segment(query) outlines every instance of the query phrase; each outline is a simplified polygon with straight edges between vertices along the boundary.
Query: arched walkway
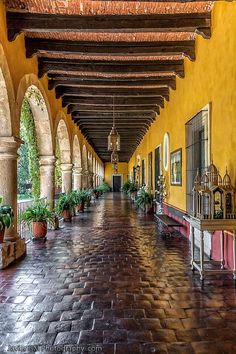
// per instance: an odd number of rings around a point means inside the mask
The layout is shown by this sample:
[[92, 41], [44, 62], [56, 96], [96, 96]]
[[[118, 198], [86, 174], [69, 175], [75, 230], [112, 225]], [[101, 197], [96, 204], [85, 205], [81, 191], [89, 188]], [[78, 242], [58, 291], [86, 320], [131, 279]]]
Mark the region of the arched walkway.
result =
[[56, 137], [58, 142], [60, 153], [61, 164], [62, 182], [62, 192], [67, 192], [71, 191], [72, 187], [72, 173], [71, 152], [70, 138], [69, 135], [67, 125], [66, 125], [63, 113], [59, 113], [58, 116], [58, 124], [56, 130]]

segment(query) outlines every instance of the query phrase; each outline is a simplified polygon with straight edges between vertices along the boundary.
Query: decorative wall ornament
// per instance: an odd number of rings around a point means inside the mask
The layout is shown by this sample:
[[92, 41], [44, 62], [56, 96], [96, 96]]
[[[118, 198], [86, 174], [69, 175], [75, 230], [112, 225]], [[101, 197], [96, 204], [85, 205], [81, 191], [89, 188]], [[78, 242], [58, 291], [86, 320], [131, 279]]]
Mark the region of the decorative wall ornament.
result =
[[223, 180], [222, 178], [213, 162], [212, 162], [204, 175], [200, 176], [198, 171], [195, 178], [193, 192], [193, 216], [200, 219], [236, 219], [235, 200], [235, 189], [231, 183], [231, 179], [228, 173], [227, 168]]
[[165, 176], [161, 175], [158, 177], [157, 188], [156, 193], [157, 195], [156, 199], [159, 206], [157, 213], [159, 214], [163, 214], [163, 202], [164, 202], [167, 195], [167, 190]]
[[178, 150], [173, 151], [170, 156], [170, 172], [171, 172], [170, 176], [171, 180], [171, 185], [181, 186], [182, 184], [182, 149], [178, 149]]
[[169, 165], [169, 135], [168, 133], [165, 133], [163, 140], [163, 166], [165, 171], [168, 171]]

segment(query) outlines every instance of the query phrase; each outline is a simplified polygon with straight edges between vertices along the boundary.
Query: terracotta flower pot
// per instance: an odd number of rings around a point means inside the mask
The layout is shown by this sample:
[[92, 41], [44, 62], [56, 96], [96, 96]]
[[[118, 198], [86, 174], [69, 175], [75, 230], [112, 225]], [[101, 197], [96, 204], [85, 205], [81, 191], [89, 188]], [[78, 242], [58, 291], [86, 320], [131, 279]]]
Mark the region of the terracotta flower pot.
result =
[[38, 239], [36, 238], [45, 238], [45, 237], [47, 233], [47, 222], [45, 221], [43, 222], [33, 222], [32, 225], [32, 233], [34, 237], [34, 238]]
[[71, 222], [72, 217], [71, 212], [70, 210], [64, 210], [63, 213], [63, 218], [65, 222]]
[[3, 243], [5, 233], [5, 229], [4, 227], [1, 231], [0, 229], [0, 244]]
[[84, 211], [84, 207], [85, 205], [83, 201], [82, 204], [81, 202], [78, 206], [78, 212], [79, 212], [83, 213]]

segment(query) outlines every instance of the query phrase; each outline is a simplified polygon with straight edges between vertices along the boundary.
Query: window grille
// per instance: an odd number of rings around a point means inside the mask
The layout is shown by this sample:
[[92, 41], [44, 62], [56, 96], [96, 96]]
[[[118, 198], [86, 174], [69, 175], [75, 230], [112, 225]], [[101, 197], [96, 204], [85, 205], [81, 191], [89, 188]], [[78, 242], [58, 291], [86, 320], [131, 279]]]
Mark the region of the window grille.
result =
[[157, 147], [155, 150], [155, 190], [157, 190], [158, 186], [158, 178], [161, 174], [161, 162], [160, 147]]
[[142, 186], [145, 185], [145, 160], [142, 160]]
[[210, 126], [209, 121], [209, 111], [210, 110], [206, 109], [201, 111], [189, 121], [186, 125], [186, 172], [187, 184], [186, 188], [187, 200], [187, 212], [192, 215], [193, 209], [193, 196], [192, 192], [194, 184], [194, 180], [198, 170], [200, 175], [204, 174], [209, 164], [210, 160], [210, 137], [209, 130]]
[[152, 183], [153, 175], [152, 159], [152, 153], [151, 151], [148, 155], [148, 185], [152, 191], [153, 188], [153, 181]]

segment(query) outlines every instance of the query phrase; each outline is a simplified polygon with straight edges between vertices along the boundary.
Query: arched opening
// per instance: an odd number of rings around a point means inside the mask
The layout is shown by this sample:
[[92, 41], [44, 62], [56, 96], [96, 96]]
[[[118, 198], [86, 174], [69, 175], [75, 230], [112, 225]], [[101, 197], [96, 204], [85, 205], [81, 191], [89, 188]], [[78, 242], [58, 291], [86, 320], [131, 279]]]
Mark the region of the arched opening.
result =
[[3, 75], [2, 69], [0, 67], [0, 137], [12, 136], [11, 116], [9, 101], [7, 89], [5, 79]]
[[[31, 197], [47, 197], [50, 203], [53, 198], [52, 193], [48, 191], [52, 183], [48, 178], [48, 173], [45, 181], [45, 165], [49, 164], [51, 169], [53, 169], [53, 149], [51, 127], [49, 113], [45, 99], [40, 89], [36, 86], [37, 82], [32, 79], [32, 84], [25, 89], [26, 84], [30, 81], [28, 77], [22, 79], [18, 91], [18, 103], [20, 107], [19, 118], [19, 126], [20, 136], [23, 143], [18, 151], [19, 155], [18, 164], [18, 190], [19, 198], [23, 199]], [[51, 158], [50, 162], [45, 160]]]
[[82, 163], [83, 175], [83, 179], [82, 184], [83, 188], [87, 188], [88, 184], [88, 161], [87, 150], [86, 145], [83, 145], [82, 152]]
[[73, 155], [72, 162], [73, 160], [73, 165], [77, 167], [82, 167], [81, 158], [81, 152], [79, 140], [77, 135], [74, 136], [73, 145]]
[[72, 183], [73, 187], [73, 190], [77, 190], [82, 188], [82, 167], [81, 150], [79, 140], [77, 135], [75, 135], [73, 141], [73, 153], [72, 157], [73, 167], [73, 179]]
[[57, 187], [61, 187], [61, 192], [67, 192], [71, 190], [72, 186], [72, 174], [71, 153], [70, 140], [68, 130], [64, 119], [62, 114], [59, 115], [59, 122], [57, 126], [56, 135], [56, 159], [57, 157], [55, 173], [56, 183], [58, 183]]

